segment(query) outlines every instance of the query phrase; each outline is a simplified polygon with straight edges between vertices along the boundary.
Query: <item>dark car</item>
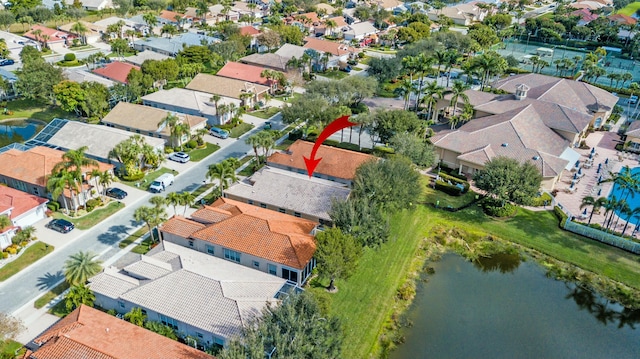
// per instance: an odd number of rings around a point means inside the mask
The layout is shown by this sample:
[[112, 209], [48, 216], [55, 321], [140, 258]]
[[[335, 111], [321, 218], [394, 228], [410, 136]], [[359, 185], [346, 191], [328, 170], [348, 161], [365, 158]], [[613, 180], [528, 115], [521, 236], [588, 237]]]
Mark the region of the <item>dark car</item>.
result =
[[63, 219], [54, 219], [45, 226], [48, 228], [57, 231], [61, 233], [67, 233], [71, 231], [75, 228], [74, 224], [70, 222]]
[[15, 61], [11, 59], [1, 59], [0, 62], [0, 66], [14, 65]]
[[108, 196], [117, 199], [124, 199], [128, 194], [127, 192], [121, 189], [117, 188], [109, 188], [108, 190], [107, 188], [106, 195]]
[[351, 66], [349, 66], [349, 65], [345, 67], [339, 70], [349, 73], [350, 73], [352, 69]]

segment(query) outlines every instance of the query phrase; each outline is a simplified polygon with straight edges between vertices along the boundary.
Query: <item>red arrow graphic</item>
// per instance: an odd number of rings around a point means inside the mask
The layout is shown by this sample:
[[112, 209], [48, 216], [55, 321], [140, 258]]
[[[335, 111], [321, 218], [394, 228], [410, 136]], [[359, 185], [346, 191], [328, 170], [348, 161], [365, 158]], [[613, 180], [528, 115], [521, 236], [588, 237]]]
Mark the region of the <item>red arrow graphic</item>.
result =
[[326, 126], [318, 137], [315, 143], [311, 152], [310, 158], [303, 157], [308, 171], [309, 177], [312, 177], [315, 169], [319, 163], [323, 159], [321, 158], [315, 159], [315, 156], [320, 145], [326, 140], [334, 133], [348, 127], [354, 126], [359, 124], [348, 121], [349, 117], [350, 116], [346, 115], [339, 118], [330, 123], [328, 126]]

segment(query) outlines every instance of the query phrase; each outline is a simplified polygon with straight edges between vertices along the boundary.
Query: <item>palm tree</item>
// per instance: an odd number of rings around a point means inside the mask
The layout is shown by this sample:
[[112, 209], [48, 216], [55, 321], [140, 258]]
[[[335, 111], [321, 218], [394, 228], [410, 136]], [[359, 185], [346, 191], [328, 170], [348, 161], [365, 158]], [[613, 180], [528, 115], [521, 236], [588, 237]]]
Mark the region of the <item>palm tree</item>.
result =
[[[76, 183], [76, 187], [79, 187], [79, 192], [85, 193], [82, 188], [83, 178], [83, 168], [92, 167], [98, 167], [98, 161], [88, 158], [84, 155], [88, 148], [87, 146], [83, 146], [75, 150], [69, 150], [63, 154], [62, 161], [55, 165], [53, 169], [56, 172], [64, 169], [70, 172], [73, 176]], [[86, 195], [84, 200], [86, 203]]]
[[141, 206], [135, 210], [134, 215], [134, 220], [140, 222], [144, 222], [148, 227], [152, 241], [156, 243], [156, 240], [153, 231], [159, 224], [167, 220], [167, 215], [164, 208], [151, 207], [145, 206]]
[[129, 312], [124, 315], [124, 319], [137, 326], [142, 327], [143, 327], [145, 321], [147, 317], [142, 311], [140, 307], [135, 307], [133, 308], [132, 308], [130, 312]]
[[604, 220], [602, 226], [606, 228], [607, 221], [609, 213], [614, 211], [616, 207], [617, 207], [619, 202], [616, 196], [612, 195], [602, 206], [605, 210], [604, 216]]
[[178, 123], [179, 123], [180, 119], [175, 115], [171, 113], [167, 113], [167, 116], [162, 119], [158, 124], [158, 128], [161, 129], [160, 128], [165, 126], [169, 128], [170, 135], [172, 138], [171, 137], [171, 142], [172, 146], [175, 145], [176, 138], [175, 137], [175, 128]]
[[231, 183], [236, 182], [237, 178], [234, 167], [230, 163], [225, 160], [219, 163], [210, 165], [206, 174], [206, 177], [211, 180], [219, 180], [220, 195], [222, 196], [225, 188]]
[[[616, 228], [620, 219], [624, 216], [629, 215], [629, 217], [631, 213], [631, 209], [629, 205], [626, 201], [622, 200], [616, 208], [619, 213], [620, 214], [616, 214], [616, 220], [614, 224], [613, 222], [613, 230], [611, 230], [615, 232], [615, 228]], [[613, 218], [613, 213], [612, 216]]]
[[180, 204], [184, 205], [183, 216], [187, 215], [186, 214], [186, 209], [192, 205], [193, 205], [196, 197], [194, 196], [192, 192], [187, 191], [183, 191], [179, 196], [180, 196]]
[[0, 215], [0, 231], [1, 231], [5, 228], [13, 225], [12, 221], [10, 219], [7, 215]]
[[404, 104], [403, 109], [406, 111], [408, 107], [410, 96], [414, 91], [414, 86], [413, 82], [409, 79], [404, 78], [401, 82], [399, 86], [394, 89], [394, 94], [401, 96], [404, 100]]
[[72, 286], [85, 284], [89, 278], [97, 274], [102, 268], [102, 262], [96, 259], [97, 254], [80, 251], [68, 257], [70, 258], [64, 263], [64, 272], [66, 280]]
[[70, 312], [79, 307], [83, 304], [92, 307], [95, 300], [95, 296], [92, 290], [90, 289], [83, 283], [71, 287], [65, 298], [65, 305], [66, 309]]
[[588, 206], [592, 206], [592, 210], [590, 215], [589, 217], [588, 224], [590, 224], [593, 216], [594, 212], [598, 211], [605, 203], [608, 199], [605, 197], [601, 197], [597, 199], [594, 199], [596, 198], [589, 196], [587, 196], [582, 199], [582, 202], [580, 208], [581, 209]]
[[177, 206], [181, 204], [181, 196], [179, 193], [175, 192], [169, 192], [166, 197], [167, 203], [173, 206], [174, 211], [174, 215], [177, 214]]
[[100, 176], [104, 173], [95, 167], [90, 173], [90, 177], [94, 180], [95, 186], [97, 193], [102, 193], [102, 192], [99, 187], [100, 181]]
[[326, 20], [325, 23], [326, 30], [332, 37], [333, 35], [333, 34], [332, 30], [337, 27], [337, 23], [334, 20], [330, 19], [328, 20]]
[[148, 12], [144, 14], [143, 15], [143, 21], [148, 25], [150, 34], [153, 34], [153, 28], [157, 25], [158, 21], [157, 17], [156, 16], [153, 12]]
[[[434, 122], [436, 120], [437, 108], [436, 110], [437, 100], [442, 99], [444, 94], [444, 87], [438, 85], [436, 81], [428, 83], [424, 90], [424, 102], [426, 102], [428, 106], [427, 114], [432, 115], [431, 118]], [[433, 114], [431, 113], [433, 109]]]
[[622, 231], [623, 236], [624, 234], [631, 219], [631, 218], [636, 217], [639, 215], [640, 215], [640, 207], [636, 207], [628, 212], [627, 214], [628, 216], [624, 227]]
[[86, 39], [85, 34], [89, 31], [87, 27], [82, 23], [81, 22], [77, 22], [72, 25], [72, 26], [70, 30], [79, 36], [83, 45], [86, 45]]
[[[60, 171], [53, 174], [47, 178], [47, 182], [46, 186], [47, 190], [50, 194], [52, 199], [57, 201], [64, 192], [67, 187], [68, 182], [74, 178], [69, 172], [65, 171]], [[63, 196], [62, 201], [66, 211], [66, 213], [69, 213], [69, 209], [67, 203], [66, 196]]]
[[415, 109], [417, 112], [420, 101], [420, 95], [422, 94], [422, 90], [424, 81], [424, 78], [429, 71], [432, 71], [432, 67], [435, 61], [435, 59], [431, 57], [428, 57], [422, 53], [418, 55], [417, 66], [418, 71], [420, 74], [420, 78], [416, 98], [416, 105]]
[[99, 176], [100, 185], [102, 186], [102, 194], [106, 196], [106, 190], [113, 182], [115, 178], [114, 177], [113, 173], [109, 170], [104, 170]]
[[403, 68], [406, 69], [410, 77], [410, 81], [413, 82], [413, 77], [417, 70], [417, 62], [418, 60], [416, 56], [408, 56], [404, 58], [403, 57], [402, 62]]
[[252, 135], [245, 139], [245, 143], [249, 145], [254, 149], [256, 162], [259, 166], [260, 162], [260, 158], [258, 153], [258, 149], [261, 145], [261, 139], [258, 135], [260, 132], [259, 133]]
[[178, 140], [178, 144], [182, 150], [183, 143], [183, 139], [185, 135], [190, 135], [191, 131], [189, 124], [185, 122], [181, 122], [176, 125], [175, 125], [173, 129], [174, 131], [174, 135]]
[[455, 81], [451, 89], [452, 95], [450, 105], [454, 107], [453, 114], [456, 115], [457, 111], [458, 100], [461, 98], [465, 104], [469, 104], [469, 98], [465, 92], [470, 87], [464, 83], [460, 81]]

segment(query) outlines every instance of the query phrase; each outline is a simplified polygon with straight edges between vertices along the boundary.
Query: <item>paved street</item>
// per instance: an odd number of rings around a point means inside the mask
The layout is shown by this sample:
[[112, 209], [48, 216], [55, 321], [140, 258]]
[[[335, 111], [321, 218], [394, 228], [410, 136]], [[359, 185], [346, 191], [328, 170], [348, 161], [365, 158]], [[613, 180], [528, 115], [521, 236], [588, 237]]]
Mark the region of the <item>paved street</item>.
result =
[[[62, 270], [64, 262], [70, 255], [82, 250], [102, 254], [110, 251], [114, 254], [118, 252], [118, 242], [134, 232], [141, 224], [133, 221], [132, 216], [136, 208], [143, 205], [147, 205], [152, 193], [141, 193], [136, 195], [136, 199], [111, 217], [87, 231], [81, 231], [77, 230], [65, 235], [43, 228], [35, 234], [40, 237], [57, 236], [53, 240], [64, 245], [57, 246], [55, 251], [40, 260], [4, 282], [0, 283], [0, 312], [13, 313], [25, 305], [31, 305], [31, 301], [48, 290], [65, 277]], [[230, 157], [242, 157], [253, 149], [245, 144], [244, 139], [261, 130], [264, 120], [253, 117], [247, 115], [248, 120], [256, 125], [254, 129], [237, 140], [231, 139], [219, 142], [222, 148], [206, 159], [186, 169], [177, 176], [173, 185], [168, 188], [164, 195], [169, 192], [192, 191], [199, 187], [203, 182], [207, 168], [210, 164], [219, 162]], [[125, 188], [128, 192], [136, 191]], [[68, 237], [68, 243], [63, 243]]]

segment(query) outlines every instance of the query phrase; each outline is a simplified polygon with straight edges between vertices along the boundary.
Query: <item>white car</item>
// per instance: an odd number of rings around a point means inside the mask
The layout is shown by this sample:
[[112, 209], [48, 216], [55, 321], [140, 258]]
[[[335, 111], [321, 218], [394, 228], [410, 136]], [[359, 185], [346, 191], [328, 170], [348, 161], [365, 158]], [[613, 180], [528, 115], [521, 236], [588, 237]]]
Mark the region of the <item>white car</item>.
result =
[[176, 152], [172, 153], [167, 157], [171, 160], [181, 163], [185, 163], [190, 161], [190, 155], [186, 153], [182, 152]]

